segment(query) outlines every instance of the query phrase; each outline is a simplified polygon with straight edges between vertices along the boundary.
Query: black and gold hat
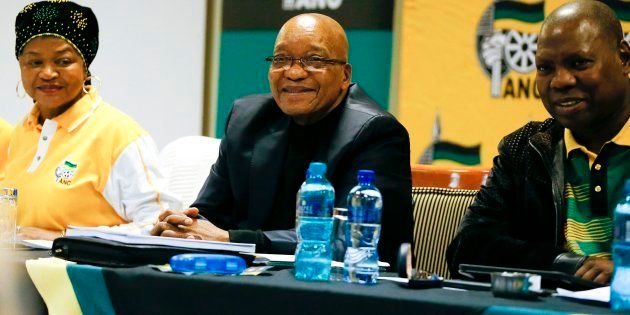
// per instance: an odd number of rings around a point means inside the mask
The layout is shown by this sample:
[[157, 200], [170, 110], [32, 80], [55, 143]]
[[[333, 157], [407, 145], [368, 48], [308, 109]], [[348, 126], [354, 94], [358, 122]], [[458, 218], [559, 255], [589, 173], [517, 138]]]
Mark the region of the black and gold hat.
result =
[[35, 38], [45, 36], [54, 36], [62, 39], [66, 41], [76, 49], [81, 56], [87, 68], [95, 58], [98, 48], [99, 41], [98, 36], [99, 29], [96, 17], [90, 8], [81, 6], [73, 2], [62, 0], [48, 0], [29, 4], [23, 8], [16, 17], [15, 28], [16, 36], [15, 53], [18, 59], [24, 48], [29, 41]]

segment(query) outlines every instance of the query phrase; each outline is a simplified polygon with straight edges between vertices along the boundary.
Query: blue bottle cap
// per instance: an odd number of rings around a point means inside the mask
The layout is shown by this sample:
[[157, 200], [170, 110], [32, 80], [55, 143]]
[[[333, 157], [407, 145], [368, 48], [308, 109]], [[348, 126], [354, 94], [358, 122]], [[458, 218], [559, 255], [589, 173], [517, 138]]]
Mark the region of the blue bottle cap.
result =
[[375, 172], [371, 170], [359, 170], [358, 173], [357, 180], [360, 182], [372, 182], [375, 176]]
[[309, 166], [309, 168], [307, 172], [307, 177], [309, 174], [314, 176], [317, 175], [322, 175], [326, 173], [327, 167], [325, 163], [317, 162], [311, 162]]

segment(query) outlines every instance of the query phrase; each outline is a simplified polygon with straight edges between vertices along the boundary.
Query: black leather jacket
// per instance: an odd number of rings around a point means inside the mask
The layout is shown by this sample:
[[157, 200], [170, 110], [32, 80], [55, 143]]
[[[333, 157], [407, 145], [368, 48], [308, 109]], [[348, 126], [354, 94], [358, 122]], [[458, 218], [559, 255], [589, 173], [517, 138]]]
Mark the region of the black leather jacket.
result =
[[564, 165], [565, 147], [563, 138], [564, 128], [552, 118], [542, 122], [531, 122], [504, 138], [498, 146], [499, 154], [495, 159], [491, 174], [485, 186], [482, 187], [461, 223], [458, 233], [449, 246], [446, 254], [451, 274], [457, 275], [458, 266], [462, 263], [533, 269], [552, 270], [574, 273], [581, 265], [585, 257], [572, 254], [565, 249], [564, 225], [566, 220], [564, 196]]

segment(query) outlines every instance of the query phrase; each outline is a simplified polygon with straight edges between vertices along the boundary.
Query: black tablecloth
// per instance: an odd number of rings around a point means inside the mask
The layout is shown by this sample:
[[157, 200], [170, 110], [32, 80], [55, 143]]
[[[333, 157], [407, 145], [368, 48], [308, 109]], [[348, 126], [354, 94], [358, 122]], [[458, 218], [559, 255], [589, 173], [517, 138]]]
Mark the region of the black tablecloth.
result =
[[389, 281], [382, 281], [374, 286], [353, 285], [340, 282], [312, 283], [296, 281], [290, 269], [269, 272], [265, 275], [236, 277], [230, 276], [195, 275], [189, 276], [171, 273], [165, 273], [146, 267], [120, 269], [104, 268], [103, 274], [116, 314], [307, 314], [409, 314], [413, 313], [430, 314], [479, 314], [489, 310], [510, 311], [504, 307], [517, 307], [512, 310], [517, 312], [523, 308], [541, 312], [552, 311], [588, 313], [611, 313], [608, 308], [577, 303], [572, 301], [551, 297], [530, 301], [496, 298], [489, 292], [475, 291], [459, 291], [444, 289], [408, 289]]

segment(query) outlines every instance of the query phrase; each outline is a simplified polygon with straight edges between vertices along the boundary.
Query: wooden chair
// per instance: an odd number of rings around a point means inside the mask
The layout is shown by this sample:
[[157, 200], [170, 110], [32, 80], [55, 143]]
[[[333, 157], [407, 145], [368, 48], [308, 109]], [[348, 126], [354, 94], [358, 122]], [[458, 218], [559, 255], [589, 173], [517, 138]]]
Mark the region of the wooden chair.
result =
[[416, 270], [423, 270], [435, 273], [447, 279], [450, 278], [445, 257], [445, 253], [449, 243], [454, 237], [460, 221], [469, 205], [473, 202], [477, 192], [489, 174], [489, 169], [478, 167], [450, 167], [417, 164], [411, 166], [412, 174], [412, 192], [414, 224], [413, 245], [414, 260], [413, 265]]

